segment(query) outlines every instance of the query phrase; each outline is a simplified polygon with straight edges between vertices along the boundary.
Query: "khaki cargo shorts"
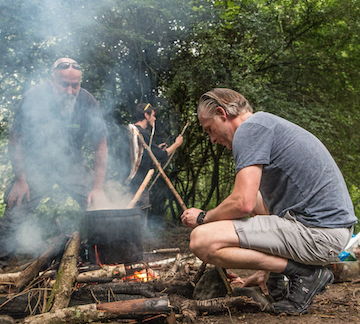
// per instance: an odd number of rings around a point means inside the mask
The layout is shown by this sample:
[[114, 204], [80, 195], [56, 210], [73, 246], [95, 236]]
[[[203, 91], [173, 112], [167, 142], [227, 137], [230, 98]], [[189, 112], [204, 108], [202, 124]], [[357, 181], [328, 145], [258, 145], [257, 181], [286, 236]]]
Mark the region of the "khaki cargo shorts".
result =
[[240, 247], [254, 250], [289, 259], [305, 264], [321, 265], [332, 262], [339, 261], [338, 255], [342, 252], [352, 236], [353, 228], [330, 228], [308, 227], [298, 221], [293, 213], [287, 212], [284, 217], [279, 217], [275, 215], [261, 215], [249, 218], [241, 219], [237, 219], [233, 221], [239, 239]]

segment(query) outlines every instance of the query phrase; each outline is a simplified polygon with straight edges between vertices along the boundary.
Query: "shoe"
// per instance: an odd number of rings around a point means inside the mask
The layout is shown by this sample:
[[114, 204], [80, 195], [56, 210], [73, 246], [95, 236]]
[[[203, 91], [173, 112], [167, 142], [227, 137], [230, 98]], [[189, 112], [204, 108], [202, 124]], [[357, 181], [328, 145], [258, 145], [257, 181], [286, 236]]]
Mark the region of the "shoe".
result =
[[326, 287], [332, 283], [334, 279], [333, 273], [325, 267], [316, 267], [312, 275], [306, 277], [304, 276], [297, 276], [290, 279], [290, 284], [288, 297], [280, 301], [273, 303], [273, 306], [276, 313], [297, 314], [304, 314], [312, 303], [316, 295], [325, 291]]
[[276, 302], [281, 300], [285, 298], [288, 292], [288, 286], [285, 281], [284, 279], [284, 275], [276, 273], [271, 272], [268, 280], [266, 284], [269, 292], [269, 294], [273, 299]]

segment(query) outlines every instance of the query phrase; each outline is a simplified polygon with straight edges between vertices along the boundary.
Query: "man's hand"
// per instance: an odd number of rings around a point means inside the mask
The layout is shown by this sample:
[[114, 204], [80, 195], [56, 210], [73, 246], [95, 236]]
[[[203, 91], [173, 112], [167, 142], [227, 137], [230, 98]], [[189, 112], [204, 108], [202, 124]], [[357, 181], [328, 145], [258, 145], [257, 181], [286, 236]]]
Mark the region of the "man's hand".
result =
[[267, 288], [266, 283], [269, 277], [270, 273], [269, 271], [264, 271], [260, 270], [251, 276], [247, 278], [242, 286], [243, 287], [259, 286], [264, 294], [265, 296], [269, 295], [268, 289]]
[[178, 147], [182, 145], [183, 141], [183, 137], [180, 133], [180, 135], [178, 135], [175, 141], [175, 142]]
[[26, 181], [24, 180], [15, 180], [14, 184], [9, 194], [7, 199], [8, 203], [8, 207], [10, 211], [11, 210], [17, 200], [18, 208], [20, 208], [22, 201], [23, 198], [26, 194], [26, 198], [29, 203], [30, 199], [30, 193], [28, 185]]
[[158, 148], [163, 149], [161, 150], [165, 151], [167, 147], [167, 144], [166, 143], [162, 143], [158, 145]]
[[87, 201], [88, 207], [93, 206], [101, 206], [105, 204], [107, 200], [106, 196], [102, 188], [93, 188], [93, 189], [88, 196]]
[[185, 210], [181, 216], [181, 220], [184, 225], [191, 228], [196, 228], [194, 227], [198, 226], [197, 221], [198, 216], [201, 211], [203, 210], [195, 208], [191, 208], [186, 210]]

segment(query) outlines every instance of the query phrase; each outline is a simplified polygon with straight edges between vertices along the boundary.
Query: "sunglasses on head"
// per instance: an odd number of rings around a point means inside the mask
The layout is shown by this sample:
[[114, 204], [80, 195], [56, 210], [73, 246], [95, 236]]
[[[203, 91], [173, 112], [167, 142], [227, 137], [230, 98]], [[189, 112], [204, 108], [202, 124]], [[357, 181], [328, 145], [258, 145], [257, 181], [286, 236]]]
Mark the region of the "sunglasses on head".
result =
[[68, 62], [62, 62], [58, 64], [54, 69], [54, 70], [58, 69], [62, 70], [64, 69], [68, 69], [71, 65], [74, 69], [78, 70], [81, 70], [81, 66], [77, 63], [76, 62], [72, 63]]

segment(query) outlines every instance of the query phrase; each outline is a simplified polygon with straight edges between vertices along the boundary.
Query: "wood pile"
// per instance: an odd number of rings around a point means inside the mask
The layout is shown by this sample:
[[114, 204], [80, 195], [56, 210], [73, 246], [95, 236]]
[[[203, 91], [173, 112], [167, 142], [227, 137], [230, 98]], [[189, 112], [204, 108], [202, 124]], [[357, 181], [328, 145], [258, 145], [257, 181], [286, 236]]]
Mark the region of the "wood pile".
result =
[[[46, 252], [22, 271], [0, 274], [0, 316], [9, 316], [16, 318], [18, 323], [74, 323], [107, 322], [111, 321], [131, 323], [191, 323], [196, 321], [197, 315], [226, 313], [231, 309], [246, 312], [264, 311], [271, 312], [272, 306], [268, 299], [264, 297], [258, 289], [232, 289], [227, 283], [226, 276], [217, 268], [204, 264], [194, 256], [181, 254], [179, 249], [167, 249], [150, 252], [154, 260], [124, 265], [83, 265], [79, 263], [80, 236], [76, 231], [69, 239], [60, 262], [47, 269], [43, 269], [53, 254], [51, 252], [65, 242], [64, 237], [59, 237]], [[169, 259], [169, 253], [174, 254]]]

